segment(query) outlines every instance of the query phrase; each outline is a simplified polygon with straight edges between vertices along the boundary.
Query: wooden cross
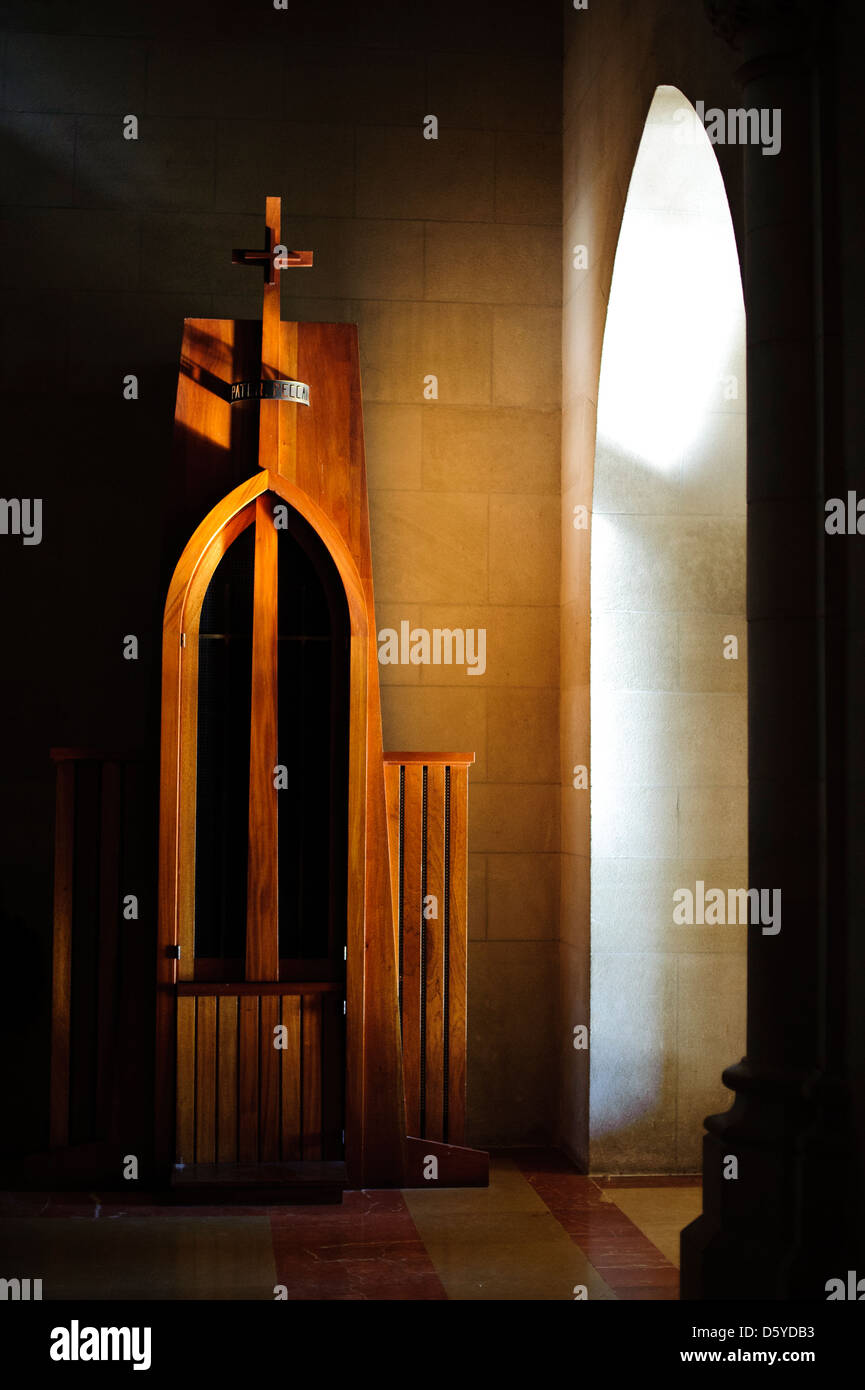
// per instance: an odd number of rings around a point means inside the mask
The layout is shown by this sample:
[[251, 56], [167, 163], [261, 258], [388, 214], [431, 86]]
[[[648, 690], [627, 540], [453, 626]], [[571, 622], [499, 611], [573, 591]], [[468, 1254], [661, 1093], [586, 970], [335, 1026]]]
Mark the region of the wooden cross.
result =
[[[259, 266], [264, 272], [262, 317], [261, 380], [272, 380], [295, 375], [296, 362], [283, 361], [283, 337], [281, 325], [280, 290], [280, 271], [285, 268], [308, 267], [313, 265], [313, 251], [287, 251], [285, 256], [274, 257], [274, 250], [281, 245], [281, 198], [269, 196], [266, 200], [266, 224], [265, 247], [261, 249], [233, 249], [231, 258], [234, 264]], [[279, 468], [279, 401], [260, 400], [259, 409], [259, 466]]]
[[266, 246], [262, 249], [233, 249], [231, 261], [235, 264], [260, 266], [264, 273], [264, 288], [262, 310], [262, 379], [279, 375], [280, 273], [282, 269], [313, 266], [313, 251], [287, 251], [286, 256], [274, 257], [274, 250], [280, 245], [281, 201], [280, 197], [267, 197], [266, 202]]

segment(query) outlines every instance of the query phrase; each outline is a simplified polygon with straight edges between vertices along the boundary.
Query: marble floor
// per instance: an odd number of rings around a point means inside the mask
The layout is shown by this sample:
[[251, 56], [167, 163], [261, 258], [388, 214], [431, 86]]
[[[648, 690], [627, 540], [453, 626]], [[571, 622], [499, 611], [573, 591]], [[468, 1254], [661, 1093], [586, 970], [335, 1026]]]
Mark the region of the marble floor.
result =
[[0, 1198], [0, 1243], [5, 1267], [42, 1280], [43, 1299], [274, 1300], [276, 1290], [290, 1300], [573, 1300], [583, 1288], [590, 1300], [675, 1300], [678, 1296], [678, 1231], [700, 1211], [700, 1187], [690, 1178], [609, 1179], [579, 1176], [559, 1153], [533, 1150], [494, 1155], [489, 1189], [347, 1192], [341, 1205], [281, 1207], [165, 1207], [142, 1195], [135, 1200], [115, 1194], [7, 1194]]

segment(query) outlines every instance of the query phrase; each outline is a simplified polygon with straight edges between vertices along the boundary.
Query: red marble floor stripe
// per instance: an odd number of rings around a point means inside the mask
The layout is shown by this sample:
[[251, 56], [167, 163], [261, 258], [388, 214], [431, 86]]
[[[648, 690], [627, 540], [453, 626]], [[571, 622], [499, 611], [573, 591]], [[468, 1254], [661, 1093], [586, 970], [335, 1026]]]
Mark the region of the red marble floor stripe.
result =
[[288, 1300], [443, 1300], [448, 1297], [422, 1242], [408, 1209], [399, 1191], [345, 1192], [342, 1206], [312, 1206], [269, 1209], [277, 1283], [286, 1286]]
[[679, 1271], [612, 1201], [605, 1200], [601, 1186], [591, 1178], [578, 1174], [564, 1156], [553, 1151], [517, 1151], [510, 1154], [527, 1180], [555, 1217], [618, 1297], [624, 1299], [678, 1300]]

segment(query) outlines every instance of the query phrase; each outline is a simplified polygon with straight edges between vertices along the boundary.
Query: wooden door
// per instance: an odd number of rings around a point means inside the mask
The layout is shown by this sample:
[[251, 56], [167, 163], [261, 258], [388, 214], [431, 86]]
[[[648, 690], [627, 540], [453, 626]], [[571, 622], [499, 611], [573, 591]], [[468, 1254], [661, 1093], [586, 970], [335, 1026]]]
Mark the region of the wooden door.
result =
[[350, 626], [345, 592], [333, 561], [314, 529], [278, 496], [265, 491], [235, 516], [218, 562], [200, 581], [183, 618], [180, 734], [179, 941], [176, 988], [176, 1166], [194, 1168], [342, 1159], [345, 1127], [345, 977], [347, 905]]

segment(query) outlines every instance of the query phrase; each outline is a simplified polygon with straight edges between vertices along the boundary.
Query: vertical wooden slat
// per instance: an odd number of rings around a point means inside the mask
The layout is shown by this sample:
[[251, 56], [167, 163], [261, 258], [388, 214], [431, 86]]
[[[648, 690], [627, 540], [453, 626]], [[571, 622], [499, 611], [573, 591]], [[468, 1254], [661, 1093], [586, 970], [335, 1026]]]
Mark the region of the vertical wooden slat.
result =
[[105, 762], [101, 769], [100, 839], [99, 846], [99, 923], [98, 946], [96, 1119], [99, 1136], [108, 1136], [113, 1118], [113, 1076], [117, 1064], [116, 1015], [119, 996], [118, 940], [124, 921], [121, 910], [120, 872], [121, 820], [121, 768], [117, 762]]
[[222, 996], [218, 1002], [218, 1057], [219, 1061], [217, 1131], [217, 1162], [235, 1162], [237, 1158], [238, 1116], [238, 1068], [237, 1064], [238, 1042], [238, 1001], [236, 996]]
[[50, 1142], [52, 1146], [67, 1145], [69, 1134], [70, 1023], [71, 1015], [71, 935], [73, 900], [74, 816], [74, 786], [75, 764], [64, 759], [57, 764], [54, 868], [52, 1009], [50, 1117]]
[[210, 1163], [215, 1161], [216, 1128], [216, 1001], [215, 997], [201, 996], [197, 999], [196, 1041], [196, 1162]]
[[338, 994], [326, 994], [322, 1000], [322, 1158], [326, 1160], [343, 1158], [343, 1149], [341, 1131], [344, 1125], [344, 1085], [345, 1071], [343, 998]]
[[345, 1154], [347, 1172], [359, 1186], [363, 1181], [366, 1146], [364, 1127], [367, 1113], [364, 1072], [361, 1062], [368, 1023], [366, 1015], [366, 973], [364, 964], [366, 895], [366, 807], [368, 790], [374, 774], [367, 746], [368, 673], [370, 657], [368, 645], [375, 645], [375, 634], [361, 636], [353, 631], [350, 642], [349, 757], [347, 924], [346, 1000], [347, 1010], [345, 1028], [347, 1058], [345, 1116], [346, 1143]]
[[178, 801], [177, 884], [177, 942], [180, 954], [176, 969], [176, 979], [192, 980], [194, 975], [195, 931], [196, 811], [198, 725], [197, 721], [200, 609], [188, 618], [184, 645], [180, 650], [180, 718], [185, 734], [179, 770]]
[[260, 1077], [259, 1136], [261, 1162], [276, 1162], [279, 1157], [280, 1127], [279, 1063], [281, 1053], [276, 1049], [274, 1029], [278, 1025], [279, 1001], [276, 995], [264, 995], [260, 1001]]
[[177, 1001], [177, 1080], [176, 1103], [176, 1162], [189, 1165], [195, 1162], [195, 998], [191, 997], [179, 997]]
[[404, 803], [403, 886], [404, 890], [403, 935], [402, 1026], [407, 1133], [416, 1137], [421, 1134], [420, 1093], [421, 1058], [420, 1015], [421, 970], [420, 965], [422, 901], [422, 853], [423, 767], [415, 763], [405, 766]]
[[259, 1062], [259, 1000], [257, 996], [241, 996], [239, 1000], [239, 1024], [238, 1111], [239, 1115], [238, 1134], [238, 1158], [240, 1162], [254, 1162], [258, 1160]]
[[399, 868], [400, 784], [400, 765], [393, 763], [387, 763], [384, 768], [385, 780], [389, 855], [394, 926], [395, 949], [398, 957], [399, 922], [398, 917], [399, 895]]
[[302, 1097], [303, 1150], [303, 1160], [321, 1159], [321, 995], [303, 994], [302, 999], [302, 1058], [303, 1074]]
[[456, 1144], [465, 1143], [466, 1056], [467, 922], [467, 799], [468, 775], [466, 766], [452, 766], [450, 774], [450, 809], [449, 842], [450, 871], [448, 928], [448, 1005], [449, 1015], [448, 1038], [448, 1118], [447, 1141]]
[[277, 640], [277, 535], [273, 522], [272, 502], [267, 495], [256, 498], [256, 512], [249, 792], [249, 840], [246, 949], [246, 980], [278, 980], [278, 793], [273, 782], [277, 758], [278, 693], [277, 688], [278, 645]]
[[443, 1033], [444, 971], [443, 929], [446, 906], [444, 884], [445, 784], [443, 764], [431, 764], [428, 768], [427, 795], [427, 827], [426, 896], [431, 899], [429, 914], [425, 918], [425, 1054], [426, 1058], [424, 1136], [434, 1140], [444, 1140], [444, 1037]]
[[286, 1027], [286, 1048], [280, 1055], [281, 1081], [281, 1155], [283, 1162], [301, 1158], [301, 997], [297, 995], [286, 995], [281, 998], [280, 1022]]
[[[262, 309], [261, 379], [273, 379], [280, 376], [280, 356], [281, 348], [279, 275], [271, 258], [265, 280]], [[275, 468], [278, 455], [280, 402], [274, 400], [262, 400], [259, 404], [259, 446], [258, 461], [261, 468]], [[267, 243], [270, 252], [281, 242], [281, 203], [279, 198], [267, 197], [266, 204]]]

